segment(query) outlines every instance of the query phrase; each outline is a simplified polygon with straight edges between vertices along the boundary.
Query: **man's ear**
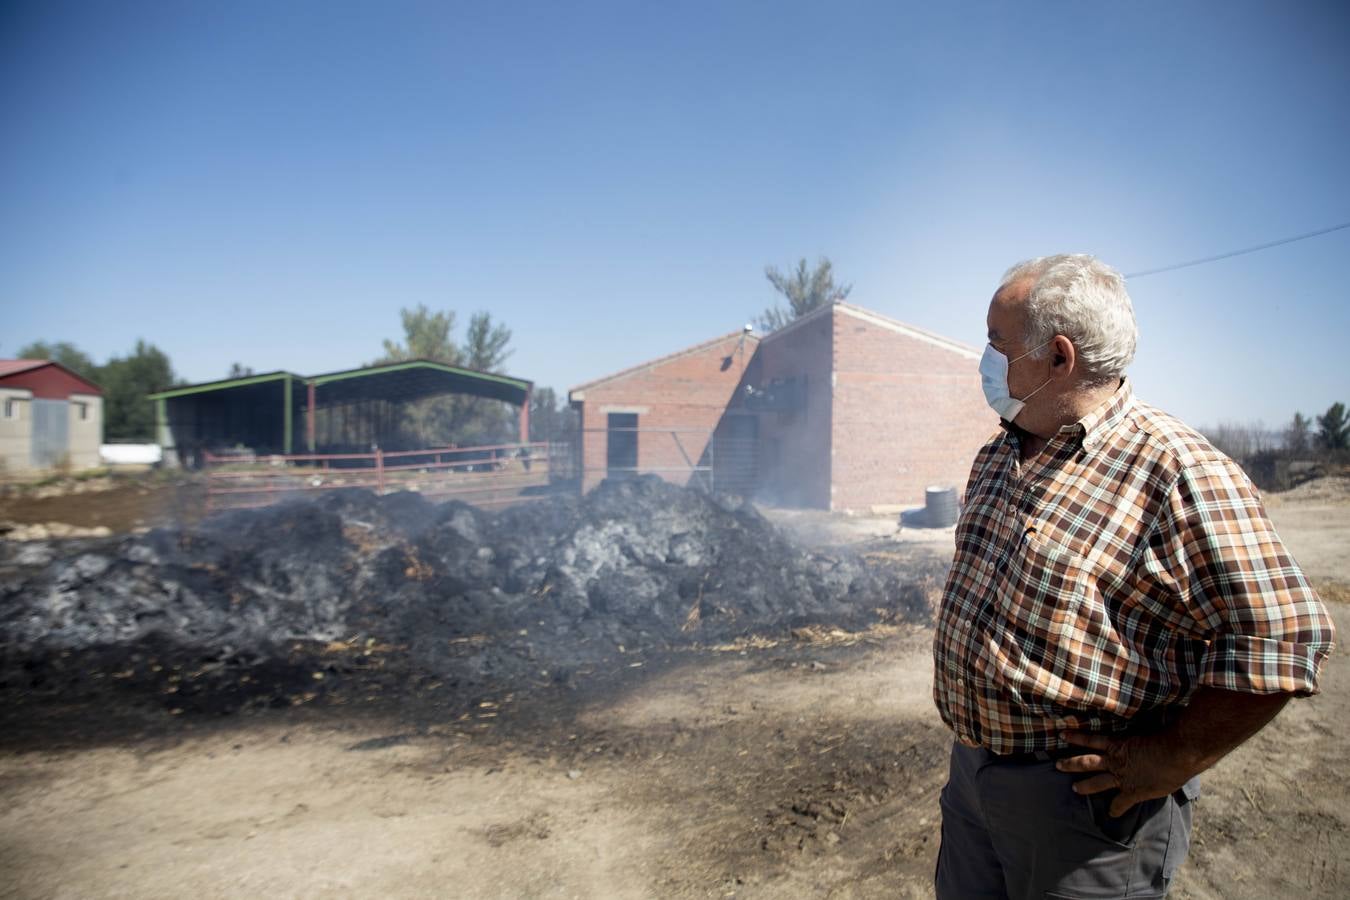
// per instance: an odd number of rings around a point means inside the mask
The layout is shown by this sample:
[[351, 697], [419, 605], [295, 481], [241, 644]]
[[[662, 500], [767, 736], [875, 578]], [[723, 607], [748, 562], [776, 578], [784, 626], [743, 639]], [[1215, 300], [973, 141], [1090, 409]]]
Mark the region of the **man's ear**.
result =
[[1059, 375], [1071, 375], [1076, 367], [1076, 349], [1070, 340], [1062, 335], [1056, 335], [1052, 340], [1051, 354], [1052, 358], [1052, 367]]

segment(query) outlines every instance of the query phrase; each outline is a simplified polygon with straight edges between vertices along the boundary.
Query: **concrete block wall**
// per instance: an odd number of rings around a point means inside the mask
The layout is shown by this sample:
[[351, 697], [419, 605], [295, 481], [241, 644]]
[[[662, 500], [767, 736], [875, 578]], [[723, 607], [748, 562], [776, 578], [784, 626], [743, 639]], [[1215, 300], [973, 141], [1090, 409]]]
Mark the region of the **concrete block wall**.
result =
[[950, 485], [962, 490], [977, 450], [998, 429], [998, 419], [984, 401], [978, 370], [978, 353], [845, 307], [834, 308], [833, 474], [832, 510], [865, 510], [873, 506], [921, 504], [928, 485]]
[[[0, 387], [0, 474], [15, 474], [29, 471], [31, 467], [31, 408], [32, 391]], [[12, 414], [9, 418], [4, 416], [6, 400], [13, 401], [8, 405]]]
[[[69, 418], [68, 435], [69, 439], [68, 450], [71, 468], [75, 470], [93, 468], [101, 465], [99, 450], [103, 437], [103, 399], [100, 395], [73, 393], [69, 397], [68, 412]], [[84, 404], [84, 414], [81, 418], [80, 405]]]

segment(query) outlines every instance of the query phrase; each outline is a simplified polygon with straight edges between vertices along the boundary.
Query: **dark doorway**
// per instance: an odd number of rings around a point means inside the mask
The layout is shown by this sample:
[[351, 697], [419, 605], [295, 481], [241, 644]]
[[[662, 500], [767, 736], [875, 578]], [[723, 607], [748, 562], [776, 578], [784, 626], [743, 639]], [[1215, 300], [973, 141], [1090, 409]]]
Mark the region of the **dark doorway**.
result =
[[636, 474], [638, 462], [638, 415], [634, 413], [609, 413], [607, 419], [607, 477], [632, 477]]

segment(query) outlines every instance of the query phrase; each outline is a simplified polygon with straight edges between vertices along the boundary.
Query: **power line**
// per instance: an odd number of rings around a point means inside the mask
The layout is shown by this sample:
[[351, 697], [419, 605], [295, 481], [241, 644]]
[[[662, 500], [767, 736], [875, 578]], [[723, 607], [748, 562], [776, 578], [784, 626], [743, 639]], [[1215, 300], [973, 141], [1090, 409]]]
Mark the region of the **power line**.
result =
[[1350, 227], [1350, 221], [1311, 232], [1277, 240], [1245, 248], [1194, 260], [1128, 274], [1124, 277], [1132, 279], [1181, 269], [1251, 253], [1294, 242], [1301, 241]]

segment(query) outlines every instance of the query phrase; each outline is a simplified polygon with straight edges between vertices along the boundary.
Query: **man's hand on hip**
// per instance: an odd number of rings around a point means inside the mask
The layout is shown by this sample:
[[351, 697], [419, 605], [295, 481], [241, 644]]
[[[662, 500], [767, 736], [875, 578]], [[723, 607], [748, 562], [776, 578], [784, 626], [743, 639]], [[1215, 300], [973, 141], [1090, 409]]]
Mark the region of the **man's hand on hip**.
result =
[[1073, 788], [1076, 793], [1087, 795], [1118, 788], [1120, 793], [1112, 801], [1109, 812], [1112, 817], [1119, 817], [1136, 804], [1150, 799], [1167, 796], [1177, 790], [1196, 773], [1172, 751], [1160, 737], [1119, 737], [1083, 732], [1071, 732], [1062, 735], [1069, 744], [1099, 751], [1060, 759], [1056, 767], [1061, 771], [1079, 773], [1099, 773], [1075, 783]]
[[1286, 693], [1254, 694], [1204, 687], [1198, 688], [1175, 722], [1156, 734], [1121, 737], [1085, 732], [1067, 732], [1060, 735], [1067, 743], [1097, 751], [1062, 759], [1056, 764], [1061, 772], [1098, 773], [1074, 784], [1076, 793], [1087, 795], [1117, 788], [1121, 791], [1111, 804], [1109, 814], [1116, 818], [1141, 801], [1166, 796], [1180, 788], [1190, 778], [1204, 771], [1271, 721], [1292, 695]]

